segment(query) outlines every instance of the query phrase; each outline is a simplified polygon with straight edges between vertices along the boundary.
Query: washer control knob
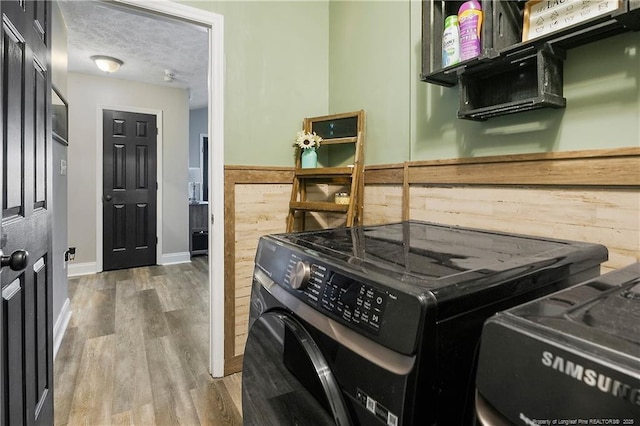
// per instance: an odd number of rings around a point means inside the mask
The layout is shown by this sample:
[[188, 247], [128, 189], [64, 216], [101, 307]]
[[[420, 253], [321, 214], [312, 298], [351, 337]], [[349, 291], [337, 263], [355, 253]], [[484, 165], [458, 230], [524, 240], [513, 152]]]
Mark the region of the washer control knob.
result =
[[311, 272], [310, 263], [303, 261], [298, 261], [295, 266], [291, 273], [290, 278], [290, 284], [292, 288], [297, 289], [301, 289], [305, 287], [308, 283], [310, 278]]

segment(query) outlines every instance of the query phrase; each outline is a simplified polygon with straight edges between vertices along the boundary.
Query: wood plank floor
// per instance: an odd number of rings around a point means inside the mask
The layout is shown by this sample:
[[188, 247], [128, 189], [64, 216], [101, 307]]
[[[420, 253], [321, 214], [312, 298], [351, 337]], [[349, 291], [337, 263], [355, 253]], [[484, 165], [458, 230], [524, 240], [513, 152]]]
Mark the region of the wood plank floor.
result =
[[215, 380], [208, 373], [208, 288], [206, 255], [193, 258], [191, 264], [147, 267], [108, 272], [68, 279], [72, 316], [54, 364], [55, 425], [241, 425], [241, 376], [238, 374]]

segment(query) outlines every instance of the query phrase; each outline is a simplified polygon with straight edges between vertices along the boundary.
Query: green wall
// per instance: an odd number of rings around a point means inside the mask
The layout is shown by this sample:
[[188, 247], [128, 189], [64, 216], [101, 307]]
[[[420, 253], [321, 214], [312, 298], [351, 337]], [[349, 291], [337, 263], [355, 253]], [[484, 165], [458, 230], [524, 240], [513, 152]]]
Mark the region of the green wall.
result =
[[[545, 109], [492, 118], [484, 122], [474, 122], [455, 118], [458, 107], [458, 88], [450, 89], [418, 82], [414, 101], [410, 159], [415, 160], [542, 152], [599, 149], [632, 146], [640, 146], [639, 82], [640, 72], [638, 57], [628, 55], [625, 51], [630, 48], [634, 50], [638, 47], [638, 34], [630, 33], [569, 51], [564, 66], [564, 95], [568, 105], [563, 109]], [[421, 65], [416, 60], [416, 70]]]
[[329, 113], [337, 113], [365, 109], [366, 116], [365, 164], [387, 164], [405, 161], [409, 157], [411, 72], [410, 63], [411, 52], [409, 20], [410, 16], [410, 4], [405, 1], [384, 2], [372, 1], [331, 1], [329, 25], [330, 54], [329, 63]]
[[568, 107], [559, 110], [547, 109], [494, 118], [482, 123], [457, 119], [458, 90], [421, 82], [421, 2], [405, 0], [383, 1], [331, 1], [259, 1], [187, 2], [192, 6], [222, 14], [225, 18], [226, 91], [225, 118], [225, 164], [293, 166], [293, 138], [304, 117], [364, 109], [367, 114], [366, 164], [386, 164], [412, 160], [422, 160], [524, 153], [640, 146], [640, 38], [638, 33], [627, 33], [570, 50], [564, 63], [564, 93]]
[[[564, 95], [567, 100], [567, 108], [557, 110], [547, 109], [494, 118], [482, 123], [457, 119], [458, 88], [446, 88], [421, 82], [421, 1], [377, 1], [357, 2], [331, 1], [330, 6], [330, 82], [329, 105], [332, 112], [356, 107], [366, 109], [368, 122], [366, 153], [366, 164], [379, 164], [410, 160], [424, 160], [506, 154], [640, 146], [640, 38], [637, 33], [628, 33], [570, 50], [564, 63]], [[359, 67], [356, 72], [349, 64]]]
[[328, 83], [329, 7], [326, 1], [283, 2], [263, 1], [191, 1], [184, 4], [223, 15], [225, 28], [225, 165], [251, 165], [292, 166], [294, 162], [294, 151], [293, 144], [296, 132], [301, 129], [303, 117], [327, 114], [328, 106]]

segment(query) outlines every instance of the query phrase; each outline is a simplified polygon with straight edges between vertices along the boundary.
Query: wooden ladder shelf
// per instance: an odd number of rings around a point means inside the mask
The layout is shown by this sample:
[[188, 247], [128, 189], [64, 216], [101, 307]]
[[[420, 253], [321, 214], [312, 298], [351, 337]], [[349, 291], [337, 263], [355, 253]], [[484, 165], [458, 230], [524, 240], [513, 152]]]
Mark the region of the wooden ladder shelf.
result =
[[[330, 150], [338, 145], [342, 145], [339, 157], [344, 163], [345, 153], [345, 147], [352, 146], [346, 158], [353, 159], [353, 164], [311, 168], [301, 168], [301, 148], [296, 148], [296, 163], [288, 214], [287, 219], [287, 232], [300, 231], [307, 229], [307, 213], [313, 213], [317, 214], [324, 213], [340, 214], [345, 216], [344, 224], [348, 227], [362, 224], [364, 185], [364, 178], [363, 174], [364, 164], [364, 128], [365, 112], [361, 111], [308, 118], [304, 119], [304, 132], [314, 132], [323, 138], [318, 151], [328, 151], [321, 161], [326, 162], [330, 165], [332, 159]], [[336, 203], [332, 195], [324, 197], [329, 199], [320, 200], [308, 198], [311, 186], [323, 185], [327, 188], [340, 188], [338, 192], [346, 192], [350, 195], [348, 204], [342, 204]]]

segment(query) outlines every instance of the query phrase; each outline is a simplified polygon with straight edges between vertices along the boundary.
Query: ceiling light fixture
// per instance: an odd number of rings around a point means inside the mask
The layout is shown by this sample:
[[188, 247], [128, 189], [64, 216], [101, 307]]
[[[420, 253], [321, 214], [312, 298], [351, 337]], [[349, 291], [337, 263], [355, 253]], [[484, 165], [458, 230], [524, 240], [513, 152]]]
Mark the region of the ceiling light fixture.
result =
[[108, 56], [98, 55], [94, 55], [96, 56], [91, 56], [91, 60], [93, 60], [98, 68], [102, 71], [108, 73], [113, 73], [117, 71], [123, 63], [121, 60]]
[[167, 68], [164, 72], [164, 78], [163, 78], [165, 82], [173, 82], [175, 78], [175, 73], [168, 69]]

